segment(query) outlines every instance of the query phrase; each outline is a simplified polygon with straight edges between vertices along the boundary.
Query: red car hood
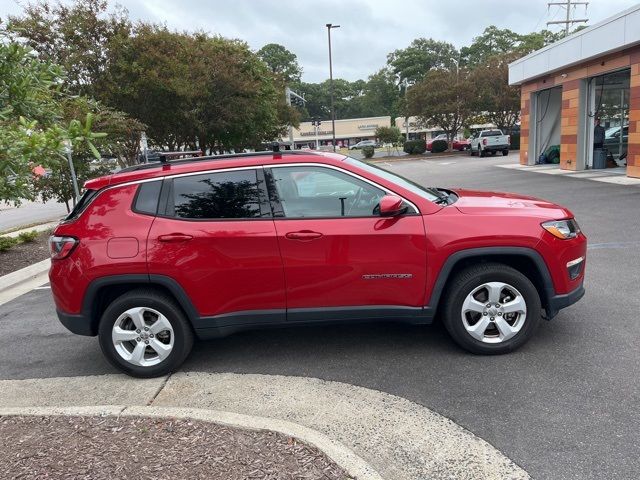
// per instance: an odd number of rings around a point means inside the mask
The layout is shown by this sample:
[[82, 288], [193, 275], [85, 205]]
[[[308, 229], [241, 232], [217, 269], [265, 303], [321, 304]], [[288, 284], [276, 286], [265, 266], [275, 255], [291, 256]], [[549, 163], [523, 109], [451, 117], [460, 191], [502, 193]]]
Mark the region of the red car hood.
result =
[[460, 198], [453, 204], [461, 213], [465, 214], [488, 215], [522, 215], [538, 217], [545, 219], [555, 219], [570, 218], [574, 216], [568, 209], [553, 203], [534, 197], [524, 195], [509, 193], [479, 191], [460, 189], [452, 189]]

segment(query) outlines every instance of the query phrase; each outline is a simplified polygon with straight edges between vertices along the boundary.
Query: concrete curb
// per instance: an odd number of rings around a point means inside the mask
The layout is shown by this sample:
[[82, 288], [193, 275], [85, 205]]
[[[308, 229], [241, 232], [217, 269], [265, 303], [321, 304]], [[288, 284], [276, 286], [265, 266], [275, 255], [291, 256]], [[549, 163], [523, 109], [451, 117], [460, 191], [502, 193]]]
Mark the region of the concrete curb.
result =
[[145, 406], [112, 406], [56, 407], [24, 407], [0, 408], [0, 416], [47, 416], [58, 415], [81, 416], [115, 416], [189, 419], [216, 423], [233, 427], [252, 430], [267, 430], [277, 432], [287, 436], [296, 438], [319, 449], [344, 470], [353, 478], [359, 480], [383, 480], [381, 476], [366, 462], [343, 444], [332, 440], [322, 433], [301, 425], [287, 421], [243, 414], [212, 410], [185, 408]]
[[47, 223], [36, 225], [29, 227], [23, 228], [16, 230], [12, 230], [8, 233], [4, 233], [0, 232], [0, 236], [11, 237], [18, 237], [21, 233], [34, 231], [41, 232], [53, 229], [55, 227], [58, 225], [59, 221], [53, 221]]
[[47, 273], [50, 266], [50, 259], [46, 259], [42, 261], [0, 277], [0, 305], [8, 302], [30, 291], [34, 288], [48, 282], [48, 277]]

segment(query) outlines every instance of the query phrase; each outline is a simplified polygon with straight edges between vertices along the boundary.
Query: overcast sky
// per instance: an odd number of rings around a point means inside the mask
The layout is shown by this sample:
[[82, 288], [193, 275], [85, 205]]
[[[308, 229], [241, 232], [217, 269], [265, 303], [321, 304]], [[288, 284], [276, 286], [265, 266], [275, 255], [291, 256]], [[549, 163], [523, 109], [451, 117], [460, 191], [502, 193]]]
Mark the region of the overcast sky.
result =
[[[326, 23], [340, 24], [340, 28], [332, 31], [334, 78], [356, 79], [364, 78], [385, 65], [387, 52], [406, 47], [414, 38], [428, 37], [453, 43], [457, 48], [467, 45], [489, 25], [494, 24], [501, 28], [509, 28], [519, 33], [527, 33], [544, 28], [547, 21], [562, 19], [566, 14], [563, 8], [555, 6], [548, 10], [546, 0], [281, 0], [121, 0], [117, 2], [109, 0], [111, 5], [118, 3], [126, 7], [133, 19], [165, 24], [170, 28], [180, 30], [203, 30], [226, 37], [244, 39], [255, 51], [267, 43], [280, 43], [296, 54], [303, 69], [303, 81], [316, 82], [328, 78], [328, 56]], [[635, 0], [590, 0], [586, 16], [593, 24], [636, 4]], [[21, 12], [20, 4], [29, 0], [0, 0], [0, 18]], [[585, 18], [584, 7], [576, 7], [573, 18]]]

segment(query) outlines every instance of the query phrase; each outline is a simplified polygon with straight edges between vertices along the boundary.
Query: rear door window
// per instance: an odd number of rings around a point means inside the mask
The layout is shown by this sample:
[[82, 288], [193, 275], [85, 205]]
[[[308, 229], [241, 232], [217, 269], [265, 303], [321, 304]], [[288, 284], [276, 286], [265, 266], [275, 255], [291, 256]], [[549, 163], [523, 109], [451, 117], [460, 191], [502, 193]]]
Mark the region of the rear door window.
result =
[[261, 202], [261, 194], [256, 170], [239, 170], [216, 173], [210, 173], [199, 175], [192, 175], [173, 179], [172, 191], [169, 199], [168, 214], [177, 218], [199, 220], [236, 219], [252, 219], [270, 216], [270, 211], [266, 211]]

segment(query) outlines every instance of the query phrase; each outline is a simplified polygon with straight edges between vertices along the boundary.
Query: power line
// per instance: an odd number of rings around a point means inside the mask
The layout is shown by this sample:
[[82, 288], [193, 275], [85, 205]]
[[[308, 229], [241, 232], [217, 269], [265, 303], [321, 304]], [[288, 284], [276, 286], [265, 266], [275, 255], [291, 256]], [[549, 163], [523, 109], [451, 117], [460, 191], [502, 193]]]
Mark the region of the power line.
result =
[[571, 19], [571, 7], [575, 8], [578, 5], [585, 5], [585, 15], [586, 13], [589, 2], [585, 1], [565, 0], [561, 2], [548, 2], [548, 7], [551, 7], [552, 5], [556, 5], [566, 9], [566, 20], [548, 21], [547, 26], [554, 24], [565, 24], [565, 36], [569, 35], [570, 26], [576, 23], [584, 23], [588, 22], [588, 18], [580, 19]]

